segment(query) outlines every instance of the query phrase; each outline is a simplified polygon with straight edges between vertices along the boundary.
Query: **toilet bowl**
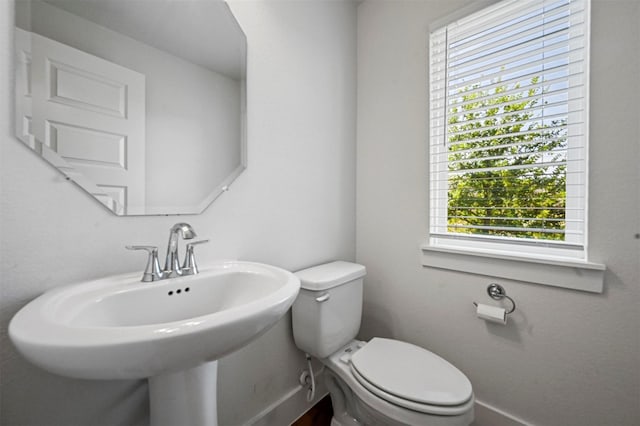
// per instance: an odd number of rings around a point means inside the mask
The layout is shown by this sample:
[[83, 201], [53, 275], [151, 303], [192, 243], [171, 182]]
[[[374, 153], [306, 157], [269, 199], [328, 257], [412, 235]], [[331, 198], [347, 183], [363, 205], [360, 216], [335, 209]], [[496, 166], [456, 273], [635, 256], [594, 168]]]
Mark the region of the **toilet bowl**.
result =
[[392, 339], [374, 338], [367, 342], [354, 340], [359, 329], [362, 310], [362, 289], [365, 267], [347, 262], [333, 262], [296, 272], [301, 284], [301, 291], [293, 306], [293, 327], [295, 344], [305, 352], [316, 357], [325, 365], [325, 380], [330, 393], [334, 412], [331, 426], [365, 425], [468, 426], [473, 420], [474, 397], [471, 384], [464, 374], [447, 361], [425, 349], [409, 343]]
[[[368, 342], [354, 340], [329, 357], [321, 360], [328, 370], [325, 379], [331, 395], [335, 419], [331, 426], [343, 426], [357, 424], [369, 425], [456, 426], [468, 426], [473, 420], [473, 405], [474, 401], [471, 385], [465, 376], [451, 364], [434, 354], [419, 347], [395, 340], [375, 338]], [[409, 363], [405, 353], [407, 349], [416, 351], [411, 357], [420, 364]], [[364, 370], [371, 379], [364, 377], [358, 369]]]

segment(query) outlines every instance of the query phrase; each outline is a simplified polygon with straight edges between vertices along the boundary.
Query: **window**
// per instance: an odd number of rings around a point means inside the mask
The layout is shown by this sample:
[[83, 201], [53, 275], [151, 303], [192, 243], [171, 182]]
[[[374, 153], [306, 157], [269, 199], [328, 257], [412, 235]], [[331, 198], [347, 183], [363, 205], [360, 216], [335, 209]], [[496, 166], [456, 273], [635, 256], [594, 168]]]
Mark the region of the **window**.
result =
[[430, 37], [430, 246], [498, 254], [505, 253], [544, 258], [586, 260], [587, 129], [588, 35], [588, 0], [505, 0], [432, 31]]

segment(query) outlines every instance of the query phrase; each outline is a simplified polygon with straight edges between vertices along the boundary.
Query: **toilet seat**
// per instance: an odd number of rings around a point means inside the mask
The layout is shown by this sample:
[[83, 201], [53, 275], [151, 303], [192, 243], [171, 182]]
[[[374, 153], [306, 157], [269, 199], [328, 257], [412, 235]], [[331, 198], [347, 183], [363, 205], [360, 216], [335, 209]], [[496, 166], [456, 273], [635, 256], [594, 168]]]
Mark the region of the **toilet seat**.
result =
[[352, 374], [361, 385], [377, 396], [395, 405], [423, 413], [442, 415], [458, 415], [470, 409], [469, 405], [473, 403], [471, 384], [464, 374], [445, 360], [427, 350], [409, 343], [389, 339], [375, 338], [354, 353], [349, 362]]

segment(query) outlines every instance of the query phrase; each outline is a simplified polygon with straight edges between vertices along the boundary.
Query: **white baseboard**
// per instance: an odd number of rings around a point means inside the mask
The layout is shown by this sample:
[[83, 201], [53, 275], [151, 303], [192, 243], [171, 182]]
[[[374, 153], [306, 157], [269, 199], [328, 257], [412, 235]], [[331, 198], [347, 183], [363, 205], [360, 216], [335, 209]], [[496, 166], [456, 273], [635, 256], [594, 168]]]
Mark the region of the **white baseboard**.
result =
[[473, 426], [531, 426], [530, 424], [510, 414], [488, 404], [476, 399], [474, 408], [475, 418]]
[[246, 425], [259, 426], [290, 425], [305, 413], [322, 398], [328, 394], [327, 390], [321, 375], [324, 370], [323, 368], [315, 374], [316, 378], [316, 391], [314, 399], [309, 403], [306, 398], [307, 394], [307, 389], [301, 386], [297, 386], [267, 407], [247, 422]]

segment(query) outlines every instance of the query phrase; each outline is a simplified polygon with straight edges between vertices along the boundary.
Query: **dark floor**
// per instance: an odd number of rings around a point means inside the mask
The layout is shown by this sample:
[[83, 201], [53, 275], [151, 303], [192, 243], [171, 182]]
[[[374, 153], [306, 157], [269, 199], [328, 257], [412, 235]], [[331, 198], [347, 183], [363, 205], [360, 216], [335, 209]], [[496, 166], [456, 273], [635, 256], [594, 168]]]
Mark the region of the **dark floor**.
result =
[[329, 395], [327, 395], [316, 404], [300, 418], [294, 422], [291, 426], [330, 426], [332, 415], [333, 417], [333, 412]]

